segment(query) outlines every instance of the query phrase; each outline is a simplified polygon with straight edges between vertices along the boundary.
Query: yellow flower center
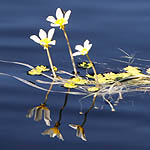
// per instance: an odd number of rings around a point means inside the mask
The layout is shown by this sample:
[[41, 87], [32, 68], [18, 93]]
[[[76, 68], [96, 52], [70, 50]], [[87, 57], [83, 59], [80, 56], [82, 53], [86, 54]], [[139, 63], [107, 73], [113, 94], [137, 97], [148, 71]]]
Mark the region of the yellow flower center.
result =
[[50, 110], [44, 105], [46, 104], [42, 104], [40, 105], [35, 107], [38, 109]]
[[54, 132], [52, 133], [57, 135], [61, 133], [60, 132], [58, 128], [56, 127], [50, 129]]
[[49, 43], [52, 41], [47, 38], [40, 40], [40, 45], [43, 45], [45, 47], [43, 48], [48, 48], [49, 44]]
[[80, 133], [81, 134], [83, 135], [84, 133], [84, 128], [79, 125], [78, 124], [77, 129]]
[[63, 26], [66, 22], [67, 21], [63, 18], [59, 19], [58, 18], [55, 22], [55, 24], [60, 24], [58, 25]]
[[84, 55], [88, 53], [88, 50], [85, 48], [84, 48], [80, 51], [82, 56], [83, 55]]

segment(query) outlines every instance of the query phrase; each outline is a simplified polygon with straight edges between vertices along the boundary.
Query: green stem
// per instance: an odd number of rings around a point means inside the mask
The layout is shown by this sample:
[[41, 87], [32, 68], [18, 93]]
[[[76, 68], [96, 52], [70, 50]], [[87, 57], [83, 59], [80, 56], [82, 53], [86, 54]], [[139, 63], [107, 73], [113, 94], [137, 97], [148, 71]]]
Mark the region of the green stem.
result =
[[97, 87], [99, 88], [98, 78], [97, 75], [96, 70], [93, 64], [93, 63], [87, 53], [86, 55], [89, 61], [92, 66], [93, 71], [95, 76], [96, 86]]
[[75, 76], [77, 76], [77, 71], [74, 59], [72, 52], [72, 51], [68, 37], [64, 27], [62, 29], [64, 33], [64, 35], [66, 39], [69, 50], [70, 55], [73, 67]]

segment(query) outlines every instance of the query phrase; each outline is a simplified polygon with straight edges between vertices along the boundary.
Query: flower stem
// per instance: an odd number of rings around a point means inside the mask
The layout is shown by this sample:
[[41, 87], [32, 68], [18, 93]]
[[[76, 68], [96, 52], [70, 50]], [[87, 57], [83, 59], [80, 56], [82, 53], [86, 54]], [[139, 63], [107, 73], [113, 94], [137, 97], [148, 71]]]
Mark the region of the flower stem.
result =
[[72, 51], [69, 40], [67, 34], [64, 27], [63, 29], [62, 27], [62, 29], [64, 33], [64, 35], [66, 39], [69, 50], [70, 55], [73, 67], [75, 76], [77, 76], [77, 72], [75, 63], [74, 58], [72, 52]]
[[43, 104], [46, 104], [48, 97], [49, 94], [53, 86], [53, 84], [54, 80], [53, 80], [46, 94], [45, 99]]
[[68, 93], [66, 93], [65, 97], [65, 101], [61, 109], [60, 108], [59, 116], [59, 120], [56, 122], [59, 122], [59, 124], [62, 118], [62, 113], [64, 109], [67, 104], [69, 92], [70, 92], [70, 89], [68, 87]]
[[56, 74], [53, 67], [52, 61], [49, 50], [50, 49], [46, 48], [48, 58], [50, 65], [54, 78], [55, 79], [56, 78]]
[[92, 108], [94, 107], [95, 103], [95, 101], [97, 96], [96, 93], [93, 97], [93, 101], [91, 106], [90, 107], [87, 111], [88, 112], [85, 112], [84, 116], [84, 120], [82, 124], [81, 125], [82, 128], [86, 122], [87, 118], [87, 115]]
[[87, 53], [86, 55], [89, 61], [92, 66], [93, 71], [95, 76], [96, 86], [97, 87], [99, 88], [98, 79], [95, 67], [94, 67], [93, 63]]

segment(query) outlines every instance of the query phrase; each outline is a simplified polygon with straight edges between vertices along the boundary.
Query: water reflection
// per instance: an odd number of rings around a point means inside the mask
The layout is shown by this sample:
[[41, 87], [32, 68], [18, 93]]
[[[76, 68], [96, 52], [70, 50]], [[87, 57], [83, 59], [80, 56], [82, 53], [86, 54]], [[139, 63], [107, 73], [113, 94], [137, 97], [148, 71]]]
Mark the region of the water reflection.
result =
[[59, 112], [59, 118], [57, 122], [55, 124], [53, 128], [47, 129], [43, 132], [42, 131], [42, 135], [48, 135], [53, 138], [56, 136], [63, 141], [64, 140], [63, 137], [60, 132], [59, 127], [61, 124], [62, 117], [62, 113], [67, 104], [69, 92], [70, 92], [70, 89], [68, 89], [68, 93], [66, 93], [65, 100], [63, 105]]
[[26, 116], [27, 118], [31, 118], [33, 115], [33, 114], [35, 110], [34, 120], [37, 121], [41, 121], [42, 119], [42, 113], [44, 110], [44, 120], [47, 126], [50, 126], [50, 120], [51, 122], [50, 113], [50, 109], [49, 111], [48, 106], [47, 108], [45, 103], [44, 103], [40, 105], [30, 109], [27, 114]]
[[49, 94], [53, 86], [53, 82], [52, 82], [46, 94], [44, 102], [40, 105], [30, 109], [27, 114], [26, 116], [27, 118], [31, 118], [33, 115], [33, 114], [35, 110], [34, 120], [37, 121], [41, 121], [42, 119], [42, 113], [44, 110], [44, 120], [47, 126], [50, 126], [50, 122], [51, 120], [50, 115], [50, 111], [46, 105], [46, 104], [48, 97]]
[[80, 124], [82, 125], [79, 125], [69, 124], [70, 127], [78, 131], [76, 131], [76, 136], [80, 138], [85, 141], [87, 141], [84, 130], [84, 128], [83, 128], [87, 120], [87, 116], [91, 109], [94, 107], [95, 103], [95, 101], [97, 96], [96, 93], [93, 97], [93, 101], [91, 106], [90, 107], [84, 114], [84, 119], [82, 123]]
[[[50, 126], [50, 122], [51, 120], [50, 115], [50, 111], [46, 105], [46, 103], [48, 99], [48, 95], [49, 95], [51, 90], [53, 86], [53, 84], [51, 84], [47, 93], [46, 94], [45, 98], [44, 103], [39, 106], [37, 106], [29, 110], [26, 116], [27, 118], [31, 118], [33, 116], [33, 112], [35, 111], [34, 120], [37, 121], [41, 121], [42, 119], [42, 112], [44, 109], [44, 120], [47, 126]], [[65, 100], [64, 103], [59, 112], [59, 118], [56, 122], [54, 126], [54, 127], [47, 129], [40, 134], [44, 135], [48, 135], [52, 138], [54, 138], [56, 135], [60, 140], [64, 141], [64, 139], [59, 129], [59, 128], [61, 124], [63, 110], [64, 110], [66, 106], [68, 101], [68, 97], [70, 93], [70, 88], [68, 88], [68, 90], [65, 96]], [[76, 136], [80, 138], [85, 141], [87, 141], [84, 130], [84, 126], [87, 120], [87, 116], [90, 111], [94, 108], [97, 95], [98, 94], [94, 94], [92, 102], [92, 104], [89, 108], [84, 114], [84, 118], [82, 123], [80, 124], [82, 125], [69, 124], [70, 127], [76, 130]]]
[[[101, 96], [101, 93], [103, 98], [103, 99], [108, 102], [112, 102], [112, 105], [110, 106], [113, 106], [113, 99], [112, 97], [114, 96], [108, 97], [110, 96], [105, 94], [107, 94], [110, 93], [108, 94], [113, 95], [117, 94], [121, 96], [120, 97], [119, 99], [121, 99], [123, 93], [129, 92], [140, 91], [140, 90], [143, 91], [148, 91], [148, 86], [150, 85], [145, 86], [144, 84], [145, 87], [137, 88], [134, 87], [135, 84], [134, 83], [132, 89], [130, 89], [130, 85], [132, 84], [131, 81], [133, 81], [134, 80], [137, 84], [138, 82], [136, 78], [133, 78], [133, 80], [130, 78], [128, 81], [128, 83], [124, 81], [118, 82], [117, 80], [117, 82], [119, 86], [118, 87], [115, 83], [114, 85], [112, 81], [112, 79], [110, 84], [113, 84], [113, 86], [112, 85], [110, 89], [110, 85], [107, 86], [103, 85], [99, 92], [99, 96]], [[82, 87], [77, 87], [82, 91], [81, 94], [84, 91], [86, 91], [88, 96], [89, 93], [93, 93], [92, 94], [94, 93], [88, 91], [87, 93], [87, 89], [89, 89], [85, 87], [85, 85], [82, 85]], [[147, 76], [143, 77], [143, 79], [141, 83], [144, 82], [144, 78], [146, 79], [145, 81], [148, 81], [149, 80]], [[137, 40], [136, 40], [132, 41], [131, 39], [136, 39], [134, 38], [130, 38], [130, 43], [131, 42], [135, 42], [136, 41], [136, 44], [138, 44]], [[107, 33], [109, 34], [107, 35], [114, 35], [111, 33], [113, 32], [109, 30]], [[99, 81], [103, 84], [102, 82], [104, 78], [100, 78]], [[120, 37], [121, 41], [126, 41], [127, 43], [127, 40], [122, 40]], [[86, 26], [88, 27], [84, 27], [88, 29], [89, 29], [89, 26]], [[116, 30], [114, 30], [112, 31], [116, 33]], [[22, 44], [21, 42], [17, 43], [18, 44]], [[110, 18], [106, 18], [106, 20], [108, 19], [112, 19]], [[135, 28], [136, 27], [138, 26], [134, 26], [134, 30]], [[95, 32], [97, 32], [96, 29], [95, 27]], [[114, 5], [118, 6], [114, 3], [113, 5]], [[32, 19], [32, 23], [33, 21], [35, 19]], [[106, 28], [104, 30], [106, 33]], [[136, 37], [137, 34], [134, 34], [135, 36]], [[108, 78], [107, 81], [110, 81]], [[93, 30], [91, 33], [93, 34]], [[99, 38], [97, 38], [98, 40], [99, 42]], [[129, 64], [127, 61], [127, 65]], [[131, 25], [132, 26], [131, 28], [131, 30], [133, 26]], [[123, 28], [125, 29], [124, 25]], [[89, 15], [88, 12], [87, 15]], [[19, 33], [22, 34], [22, 32]], [[75, 34], [75, 33], [76, 32], [72, 33]], [[117, 43], [119, 43], [118, 40]], [[110, 53], [111, 55], [113, 54], [111, 53]], [[132, 62], [133, 61], [129, 62], [132, 63]], [[115, 79], [114, 82], [116, 82]], [[40, 106], [41, 107], [39, 104], [38, 107]], [[45, 107], [47, 107], [46, 104]], [[41, 110], [44, 111], [44, 109]], [[118, 8], [120, 9], [119, 6]], [[135, 15], [134, 18], [135, 20]], [[80, 25], [81, 26], [82, 22]], [[84, 30], [87, 31], [86, 29]], [[147, 31], [149, 30], [144, 30]], [[121, 36], [123, 35], [122, 33]], [[9, 40], [4, 40], [7, 41]], [[134, 45], [133, 47], [135, 48]], [[122, 83], [124, 82], [125, 84]], [[122, 15], [121, 17], [123, 17]], [[141, 37], [140, 35], [139, 37]], [[104, 94], [104, 98], [103, 96]], [[56, 126], [58, 126], [57, 124]], [[140, 27], [141, 29], [141, 26]], [[144, 39], [145, 41], [145, 38]], [[99, 47], [98, 48], [99, 50]], [[134, 67], [134, 64], [133, 65]], [[141, 76], [142, 78], [142, 75]]]

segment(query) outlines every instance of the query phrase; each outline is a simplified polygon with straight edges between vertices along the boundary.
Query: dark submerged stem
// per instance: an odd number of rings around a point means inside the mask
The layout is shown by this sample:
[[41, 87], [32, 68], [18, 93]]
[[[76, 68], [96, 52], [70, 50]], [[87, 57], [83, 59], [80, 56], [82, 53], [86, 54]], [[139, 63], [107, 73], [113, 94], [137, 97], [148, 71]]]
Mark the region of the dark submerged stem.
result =
[[81, 125], [82, 128], [86, 122], [88, 113], [89, 113], [92, 108], [94, 107], [95, 103], [95, 102], [97, 95], [94, 95], [92, 104], [88, 110], [89, 111], [85, 112], [84, 117], [84, 119]]
[[44, 103], [42, 104], [45, 104], [45, 106], [48, 98], [48, 96], [53, 86], [54, 80], [53, 80], [49, 88], [45, 97]]
[[59, 124], [62, 118], [62, 113], [66, 105], [68, 100], [68, 96], [70, 91], [70, 88], [68, 88], [68, 93], [66, 93], [65, 97], [65, 101], [61, 109], [60, 108], [59, 116], [59, 120], [56, 122], [59, 122]]

